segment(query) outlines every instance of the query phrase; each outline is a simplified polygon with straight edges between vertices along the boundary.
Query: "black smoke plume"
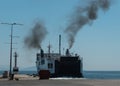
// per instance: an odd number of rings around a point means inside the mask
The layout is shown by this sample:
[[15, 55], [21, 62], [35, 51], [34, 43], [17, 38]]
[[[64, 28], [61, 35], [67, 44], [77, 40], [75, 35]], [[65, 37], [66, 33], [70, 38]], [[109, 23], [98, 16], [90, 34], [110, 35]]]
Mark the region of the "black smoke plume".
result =
[[65, 33], [66, 33], [68, 37], [69, 49], [72, 48], [73, 45], [75, 41], [75, 37], [79, 30], [82, 29], [83, 26], [90, 23], [91, 22], [92, 22], [98, 18], [98, 12], [99, 10], [106, 11], [109, 9], [110, 5], [110, 0], [88, 0], [86, 4], [86, 6], [81, 6], [77, 7], [76, 11], [75, 11], [73, 16], [72, 16], [68, 22], [68, 25], [66, 29], [65, 28]]
[[32, 48], [37, 49], [41, 48], [41, 44], [45, 37], [47, 33], [47, 31], [43, 23], [39, 21], [37, 21], [34, 26], [31, 30], [30, 34], [25, 38], [24, 42], [27, 48]]

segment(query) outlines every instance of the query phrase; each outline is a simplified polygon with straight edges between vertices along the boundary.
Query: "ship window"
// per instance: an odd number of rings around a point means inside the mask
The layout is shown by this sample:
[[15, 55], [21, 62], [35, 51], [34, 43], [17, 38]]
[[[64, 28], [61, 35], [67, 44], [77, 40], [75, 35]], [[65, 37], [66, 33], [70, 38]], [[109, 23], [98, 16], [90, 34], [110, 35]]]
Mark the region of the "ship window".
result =
[[53, 68], [53, 64], [52, 63], [48, 63], [48, 68]]
[[43, 58], [41, 61], [41, 64], [45, 64], [45, 60]]

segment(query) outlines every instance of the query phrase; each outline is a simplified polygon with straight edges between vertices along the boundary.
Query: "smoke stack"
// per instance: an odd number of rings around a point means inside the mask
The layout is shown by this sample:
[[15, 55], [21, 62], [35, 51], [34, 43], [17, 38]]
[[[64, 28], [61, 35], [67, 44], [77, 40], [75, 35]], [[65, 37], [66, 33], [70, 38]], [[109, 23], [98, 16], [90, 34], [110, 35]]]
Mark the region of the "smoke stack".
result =
[[59, 55], [61, 55], [61, 35], [59, 35]]
[[70, 56], [70, 53], [68, 48], [66, 51], [66, 56]]
[[43, 49], [40, 49], [41, 54], [40, 52], [41, 57], [44, 57], [44, 53]]

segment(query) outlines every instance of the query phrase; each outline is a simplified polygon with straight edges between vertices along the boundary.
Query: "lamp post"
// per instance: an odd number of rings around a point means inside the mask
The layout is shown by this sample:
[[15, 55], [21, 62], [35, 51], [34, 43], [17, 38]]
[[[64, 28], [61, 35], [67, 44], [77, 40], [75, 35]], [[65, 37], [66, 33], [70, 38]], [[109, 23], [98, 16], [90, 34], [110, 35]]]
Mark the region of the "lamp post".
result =
[[9, 76], [11, 79], [12, 69], [12, 50], [13, 38], [13, 26], [16, 25], [22, 25], [24, 24], [12, 23], [0, 23], [3, 24], [10, 25], [11, 26], [11, 30], [10, 41], [10, 65]]

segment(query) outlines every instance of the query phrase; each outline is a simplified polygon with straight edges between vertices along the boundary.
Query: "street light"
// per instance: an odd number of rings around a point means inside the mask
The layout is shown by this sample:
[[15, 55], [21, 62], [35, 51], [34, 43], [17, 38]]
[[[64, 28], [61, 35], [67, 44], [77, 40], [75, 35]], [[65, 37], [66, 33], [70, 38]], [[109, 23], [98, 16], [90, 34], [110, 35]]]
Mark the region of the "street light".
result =
[[11, 37], [10, 44], [10, 64], [9, 77], [11, 77], [12, 71], [12, 47], [13, 41], [12, 43], [13, 39], [13, 26], [16, 25], [22, 25], [24, 24], [12, 23], [2, 23], [0, 24], [11, 25], [11, 32], [10, 39]]

